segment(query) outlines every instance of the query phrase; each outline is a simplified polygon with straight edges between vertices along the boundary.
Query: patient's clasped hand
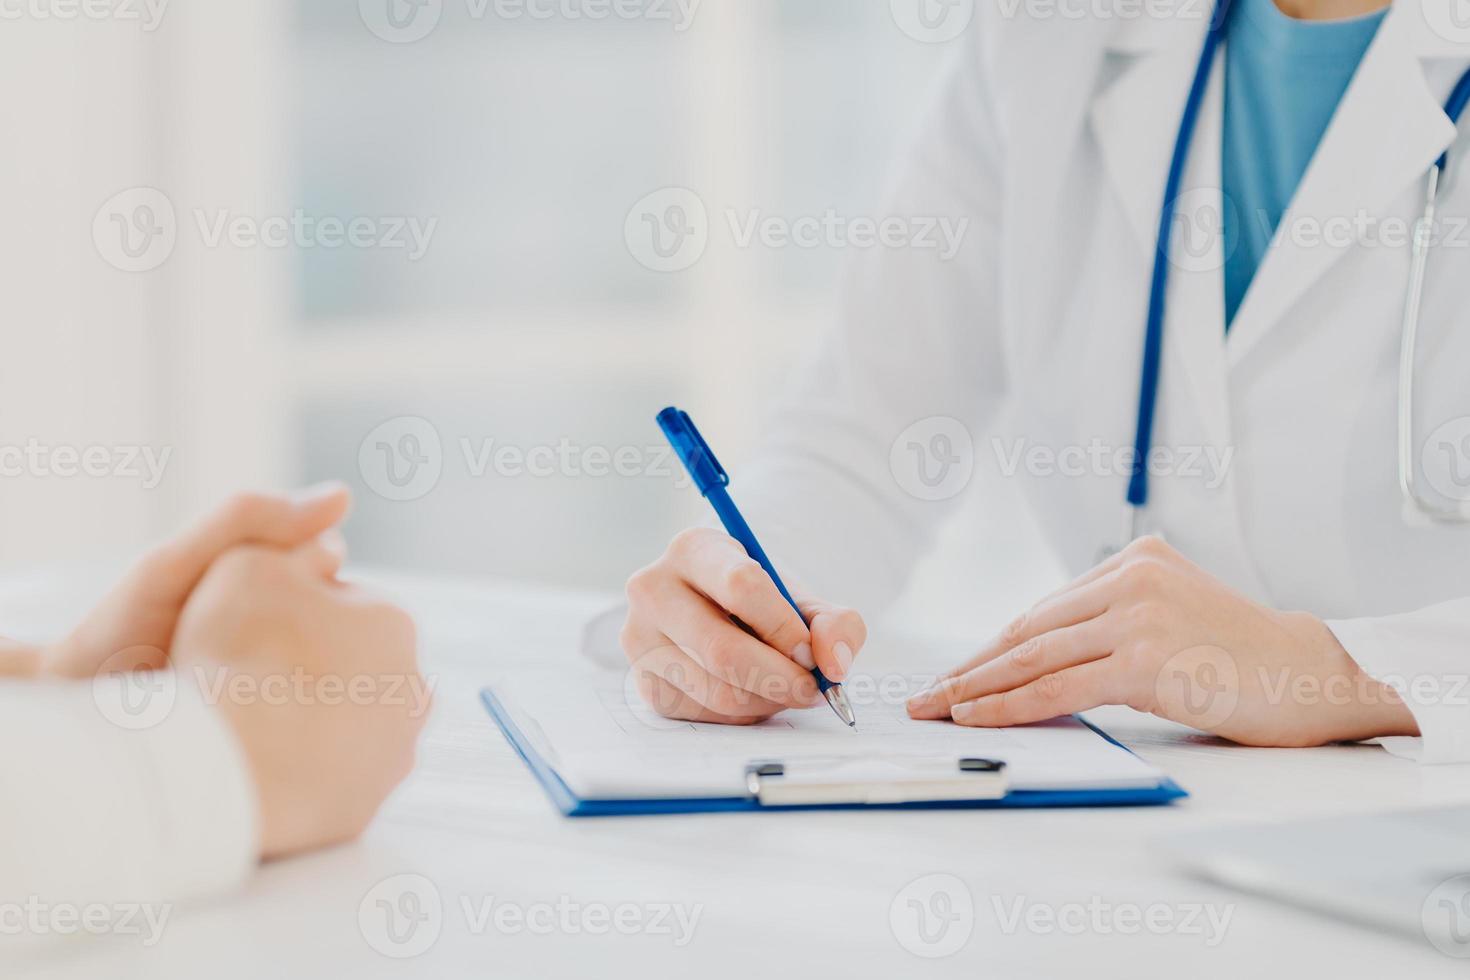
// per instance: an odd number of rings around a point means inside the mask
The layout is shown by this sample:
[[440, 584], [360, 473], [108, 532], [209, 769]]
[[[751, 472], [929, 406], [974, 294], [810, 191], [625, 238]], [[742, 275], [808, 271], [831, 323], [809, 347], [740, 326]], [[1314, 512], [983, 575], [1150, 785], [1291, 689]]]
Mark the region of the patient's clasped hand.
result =
[[[6, 844], [23, 844], [34, 860], [0, 852], [0, 882], [37, 892], [84, 886], [92, 895], [122, 886], [170, 901], [212, 891], [238, 881], [257, 861], [345, 841], [361, 833], [391, 790], [409, 773], [429, 703], [428, 689], [417, 667], [415, 625], [404, 611], [337, 577], [345, 552], [339, 527], [351, 507], [347, 488], [332, 483], [291, 496], [242, 495], [141, 559], [67, 637], [50, 646], [0, 645], [0, 720], [9, 754], [0, 758], [0, 785], [7, 787]], [[108, 681], [120, 677], [166, 682], [172, 696], [155, 715], [117, 710]]]

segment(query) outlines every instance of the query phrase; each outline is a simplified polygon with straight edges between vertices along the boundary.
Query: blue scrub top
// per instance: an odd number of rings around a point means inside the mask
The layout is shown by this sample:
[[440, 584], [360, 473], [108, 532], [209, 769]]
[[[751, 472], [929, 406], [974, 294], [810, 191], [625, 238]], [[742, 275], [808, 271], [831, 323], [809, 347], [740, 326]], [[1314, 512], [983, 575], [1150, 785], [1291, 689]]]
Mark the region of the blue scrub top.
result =
[[1227, 324], [1232, 323], [1275, 232], [1351, 80], [1388, 11], [1335, 21], [1298, 21], [1281, 12], [1274, 0], [1235, 0], [1226, 45], [1226, 84], [1223, 149], [1224, 231], [1228, 254], [1224, 277]]

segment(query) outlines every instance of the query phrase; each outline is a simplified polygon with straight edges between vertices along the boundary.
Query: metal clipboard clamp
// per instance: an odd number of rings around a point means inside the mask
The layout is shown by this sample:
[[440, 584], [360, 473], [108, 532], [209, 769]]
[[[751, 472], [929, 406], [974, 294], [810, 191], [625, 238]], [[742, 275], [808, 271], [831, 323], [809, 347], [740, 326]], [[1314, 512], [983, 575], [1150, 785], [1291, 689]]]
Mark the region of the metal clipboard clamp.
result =
[[994, 800], [1006, 797], [1010, 787], [1005, 762], [991, 759], [934, 755], [928, 756], [896, 756], [872, 758], [824, 757], [753, 761], [745, 768], [748, 795], [762, 806], [883, 805], [952, 801]]

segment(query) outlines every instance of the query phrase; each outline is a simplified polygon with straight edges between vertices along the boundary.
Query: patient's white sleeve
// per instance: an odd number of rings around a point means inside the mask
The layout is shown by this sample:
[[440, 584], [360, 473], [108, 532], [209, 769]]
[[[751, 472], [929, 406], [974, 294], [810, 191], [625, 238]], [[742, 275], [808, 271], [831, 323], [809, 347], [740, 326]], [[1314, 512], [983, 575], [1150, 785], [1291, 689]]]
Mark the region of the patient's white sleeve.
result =
[[[115, 676], [103, 676], [96, 682], [0, 682], [0, 908], [117, 905], [179, 902], [228, 890], [242, 882], [257, 862], [257, 803], [245, 756], [225, 722], [186, 673], [155, 678], [150, 700], [142, 701]], [[6, 941], [17, 937], [11, 921]]]
[[1329, 627], [1350, 655], [1373, 678], [1398, 690], [1419, 724], [1421, 738], [1396, 737], [1379, 740], [1390, 752], [1426, 763], [1470, 763], [1470, 598], [1395, 616], [1328, 622]]

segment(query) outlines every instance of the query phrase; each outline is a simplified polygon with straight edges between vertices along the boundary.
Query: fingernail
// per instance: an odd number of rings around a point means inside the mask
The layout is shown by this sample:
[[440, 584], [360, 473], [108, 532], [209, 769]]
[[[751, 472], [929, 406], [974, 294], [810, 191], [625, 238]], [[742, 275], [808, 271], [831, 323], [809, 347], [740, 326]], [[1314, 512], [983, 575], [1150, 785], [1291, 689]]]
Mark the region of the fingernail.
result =
[[811, 670], [815, 668], [815, 662], [812, 648], [810, 643], [804, 642], [797, 646], [793, 652], [792, 657], [794, 661], [807, 670]]
[[346, 490], [346, 485], [338, 481], [325, 481], [297, 491], [291, 495], [292, 502], [299, 507], [308, 507], [324, 500], [340, 494]]
[[934, 688], [929, 688], [912, 695], [906, 702], [907, 707], [911, 709], [919, 709], [928, 707], [932, 704], [935, 692]]
[[972, 703], [965, 703], [955, 706], [951, 711], [951, 719], [957, 723], [964, 724], [971, 722], [977, 714], [976, 706]]
[[835, 680], [845, 680], [850, 670], [854, 660], [854, 654], [847, 642], [838, 642], [834, 647], [833, 652], [838, 664], [838, 676]]

